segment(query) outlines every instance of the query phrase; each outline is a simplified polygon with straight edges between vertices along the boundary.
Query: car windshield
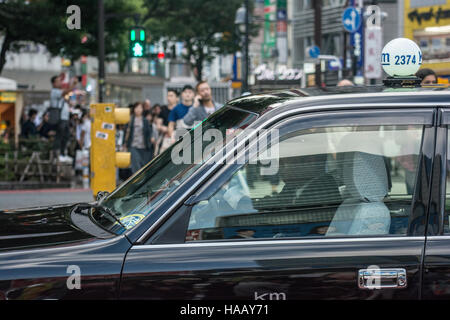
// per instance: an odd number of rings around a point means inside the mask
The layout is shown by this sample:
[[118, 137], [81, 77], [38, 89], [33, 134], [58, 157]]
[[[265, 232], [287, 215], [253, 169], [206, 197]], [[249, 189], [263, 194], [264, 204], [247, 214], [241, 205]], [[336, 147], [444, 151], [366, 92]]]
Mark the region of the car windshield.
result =
[[153, 212], [156, 206], [162, 202], [168, 195], [187, 179], [204, 163], [214, 154], [214, 150], [218, 151], [225, 143], [239, 134], [250, 124], [257, 118], [256, 114], [226, 107], [218, 111], [206, 120], [198, 124], [158, 157], [153, 160], [124, 183], [100, 203], [101, 207], [106, 207], [108, 211], [116, 215], [120, 222], [112, 219], [96, 219], [102, 226], [115, 233], [120, 234], [136, 226], [147, 216]]

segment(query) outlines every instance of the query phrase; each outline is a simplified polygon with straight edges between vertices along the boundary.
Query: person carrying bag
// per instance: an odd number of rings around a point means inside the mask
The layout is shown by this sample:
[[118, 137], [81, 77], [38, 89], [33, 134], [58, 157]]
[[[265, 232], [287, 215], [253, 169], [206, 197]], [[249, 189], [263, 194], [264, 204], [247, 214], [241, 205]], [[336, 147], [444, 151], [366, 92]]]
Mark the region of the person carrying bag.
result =
[[54, 76], [51, 78], [52, 88], [50, 95], [50, 106], [48, 110], [49, 114], [49, 124], [56, 126], [56, 135], [53, 149], [60, 157], [65, 155], [66, 147], [69, 137], [69, 107], [64, 98], [66, 94], [72, 91], [78, 83], [78, 79], [75, 77], [71, 79], [68, 89], [62, 89], [62, 83], [61, 76]]
[[55, 107], [50, 106], [47, 110], [49, 116], [48, 121], [49, 124], [52, 125], [58, 125], [61, 119], [61, 110], [63, 106], [64, 100], [65, 99], [61, 98], [57, 106]]

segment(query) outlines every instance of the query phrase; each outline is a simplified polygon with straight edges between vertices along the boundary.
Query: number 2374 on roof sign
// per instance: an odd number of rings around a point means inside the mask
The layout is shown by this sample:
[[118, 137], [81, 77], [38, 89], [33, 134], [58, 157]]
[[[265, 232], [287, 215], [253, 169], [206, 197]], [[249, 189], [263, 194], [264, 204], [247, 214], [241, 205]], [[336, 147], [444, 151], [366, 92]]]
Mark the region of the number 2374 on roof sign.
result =
[[399, 38], [391, 41], [383, 48], [381, 55], [381, 64], [385, 72], [391, 76], [413, 76], [419, 69], [422, 63], [422, 52], [415, 42], [409, 39], [403, 38]]

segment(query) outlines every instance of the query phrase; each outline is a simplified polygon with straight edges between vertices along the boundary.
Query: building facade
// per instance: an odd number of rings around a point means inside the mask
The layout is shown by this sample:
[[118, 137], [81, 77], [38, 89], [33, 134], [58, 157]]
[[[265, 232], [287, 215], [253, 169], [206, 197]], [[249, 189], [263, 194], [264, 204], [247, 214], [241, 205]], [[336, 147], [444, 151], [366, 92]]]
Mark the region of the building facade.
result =
[[[334, 56], [340, 60], [342, 68], [342, 73], [339, 73], [330, 63], [325, 61], [321, 63], [322, 78], [322, 82], [327, 85], [335, 85], [341, 77], [354, 80], [352, 64], [356, 61], [353, 58], [353, 48], [350, 42], [350, 35], [344, 28], [342, 18], [342, 14], [351, 1], [339, 0], [322, 0], [321, 39], [320, 54]], [[317, 60], [310, 58], [307, 51], [309, 47], [315, 45], [314, 38], [315, 23], [314, 14], [314, 0], [291, 0], [290, 16], [292, 17], [292, 25], [290, 29], [290, 47], [292, 54], [291, 59], [293, 68], [303, 69], [305, 74], [304, 86], [315, 86], [315, 66]], [[364, 7], [374, 4], [378, 5], [382, 12], [386, 13], [382, 23], [382, 44], [402, 35], [402, 31], [399, 27], [399, 9], [398, 1], [394, 0], [378, 1], [362, 1]], [[364, 77], [364, 48], [361, 52], [358, 69]], [[361, 78], [360, 84], [368, 83], [368, 79]], [[381, 77], [376, 81], [381, 81]]]

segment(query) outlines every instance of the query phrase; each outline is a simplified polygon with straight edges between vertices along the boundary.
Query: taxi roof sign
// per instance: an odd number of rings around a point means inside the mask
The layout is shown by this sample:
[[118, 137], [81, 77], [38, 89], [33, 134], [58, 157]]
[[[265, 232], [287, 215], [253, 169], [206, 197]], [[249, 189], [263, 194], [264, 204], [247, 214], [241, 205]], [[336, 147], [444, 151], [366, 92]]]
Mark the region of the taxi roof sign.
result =
[[405, 38], [397, 38], [387, 43], [382, 51], [381, 58], [381, 63], [384, 70], [390, 77], [397, 77], [414, 76], [419, 69], [422, 63], [422, 53], [418, 45], [412, 40]]

